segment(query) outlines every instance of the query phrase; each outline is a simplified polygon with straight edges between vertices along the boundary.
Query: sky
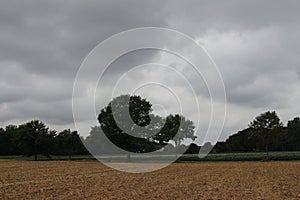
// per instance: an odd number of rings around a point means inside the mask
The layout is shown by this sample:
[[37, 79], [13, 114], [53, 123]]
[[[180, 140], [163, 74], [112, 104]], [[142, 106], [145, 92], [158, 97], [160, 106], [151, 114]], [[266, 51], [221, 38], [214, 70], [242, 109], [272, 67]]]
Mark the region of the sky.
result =
[[[212, 99], [217, 117], [222, 118], [224, 105], [226, 107], [225, 124], [212, 124], [210, 133], [207, 138], [214, 138], [214, 134], [218, 135], [218, 140], [223, 140], [239, 130], [246, 128], [252, 119], [261, 113], [270, 110], [276, 110], [279, 116], [284, 123], [300, 115], [300, 50], [299, 1], [178, 1], [143, 1], [137, 0], [103, 1], [82, 1], [78, 0], [66, 1], [27, 1], [1, 0], [0, 6], [0, 126], [4, 127], [9, 124], [18, 124], [34, 119], [39, 119], [45, 122], [49, 127], [60, 131], [66, 128], [75, 129], [72, 108], [72, 95], [74, 82], [78, 71], [85, 58], [97, 45], [113, 35], [130, 29], [146, 27], [158, 27], [171, 29], [186, 34], [205, 50], [216, 65], [221, 75], [226, 94], [226, 102], [217, 96]], [[210, 80], [210, 86], [221, 93], [222, 85], [218, 84], [217, 76], [197, 77], [189, 63], [176, 56], [164, 51], [145, 49], [122, 55], [112, 63], [97, 88], [95, 105], [97, 112], [111, 100], [113, 88], [117, 85], [117, 81], [121, 78], [123, 82], [117, 86], [115, 95], [135, 92], [151, 101], [155, 113], [162, 115], [181, 112], [170, 88], [175, 92], [184, 108], [183, 115], [196, 122], [200, 112], [199, 133], [208, 128], [211, 110], [209, 108], [211, 101], [204, 79]], [[97, 120], [86, 113], [84, 107], [88, 103], [86, 95], [89, 90], [89, 73], [85, 78], [81, 80], [82, 94], [79, 98], [82, 105], [82, 114], [77, 123], [78, 132], [84, 136], [88, 135], [90, 124], [97, 125]], [[141, 86], [149, 80], [161, 81], [167, 88], [156, 85]], [[198, 56], [187, 47], [182, 45], [190, 55]], [[138, 70], [128, 73], [133, 68], [140, 65], [144, 66]], [[164, 67], [148, 63], [161, 63], [169, 67]], [[200, 111], [196, 109], [195, 100], [199, 102]], [[217, 132], [221, 125], [223, 129], [220, 136]], [[201, 70], [212, 72], [209, 68]], [[190, 83], [196, 94], [189, 87]], [[160, 40], [161, 45], [166, 41]]]

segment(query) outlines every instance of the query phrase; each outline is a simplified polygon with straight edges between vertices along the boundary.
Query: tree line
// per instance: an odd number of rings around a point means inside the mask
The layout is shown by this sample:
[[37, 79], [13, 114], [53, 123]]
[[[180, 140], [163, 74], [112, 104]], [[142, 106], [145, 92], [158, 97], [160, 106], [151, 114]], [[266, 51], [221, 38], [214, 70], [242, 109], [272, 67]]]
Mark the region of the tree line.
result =
[[[35, 120], [19, 125], [9, 125], [0, 129], [0, 155], [15, 155], [34, 156], [36, 161], [38, 155], [44, 155], [50, 157], [50, 155], [67, 155], [71, 158], [72, 155], [84, 155], [89, 154], [84, 145], [98, 149], [97, 154], [105, 154], [116, 153], [107, 147], [105, 142], [106, 136], [113, 144], [126, 151], [139, 153], [150, 152], [160, 149], [166, 146], [172, 141], [176, 147], [179, 147], [183, 141], [189, 139], [193, 141], [196, 139], [194, 132], [195, 127], [192, 121], [178, 114], [171, 114], [166, 117], [162, 117], [152, 114], [152, 104], [139, 96], [122, 95], [112, 100], [112, 101], [100, 111], [98, 118], [99, 126], [92, 127], [89, 135], [84, 139], [75, 131], [68, 129], [58, 133], [54, 130], [50, 130], [42, 121]], [[124, 128], [131, 131], [135, 136], [129, 135], [122, 129]], [[118, 124], [116, 119], [121, 119], [123, 127], [119, 127], [120, 123]], [[124, 111], [129, 110], [129, 117]], [[140, 127], [145, 127], [141, 131]], [[150, 134], [154, 132], [158, 134]]]
[[[107, 139], [118, 147], [129, 152], [144, 153], [159, 150], [171, 152], [182, 152], [182, 149], [187, 149], [186, 153], [193, 154], [197, 154], [200, 148], [197, 144], [193, 143], [188, 147], [184, 145], [184, 141], [194, 142], [196, 138], [194, 131], [195, 127], [192, 121], [181, 115], [175, 114], [170, 114], [165, 117], [152, 114], [152, 106], [150, 102], [139, 96], [122, 95], [115, 98], [104, 107], [100, 112], [98, 116], [99, 126], [92, 127], [88, 136], [84, 139], [75, 131], [68, 129], [59, 132], [50, 129], [41, 121], [35, 120], [19, 125], [9, 125], [4, 128], [0, 128], [0, 155], [15, 155], [34, 156], [36, 161], [38, 155], [42, 154], [49, 157], [52, 155], [68, 155], [70, 159], [72, 155], [85, 155], [89, 154], [84, 145], [97, 149], [96, 153], [103, 154], [115, 153], [107, 147]], [[300, 151], [300, 118], [297, 117], [289, 121], [286, 126], [283, 125], [275, 111], [268, 111], [259, 115], [251, 122], [247, 128], [232, 135], [225, 141], [219, 142], [213, 147], [213, 152], [217, 153], [238, 152], [254, 152], [265, 151], [267, 160], [269, 151]], [[202, 148], [210, 148], [213, 146], [209, 143], [205, 143]], [[126, 130], [130, 130], [131, 134], [127, 134]]]
[[50, 130], [42, 121], [35, 120], [19, 125], [9, 125], [4, 128], [0, 128], [0, 155], [15, 155], [34, 156], [34, 159], [37, 160], [39, 155], [43, 155], [49, 157], [52, 155], [68, 155], [70, 160], [72, 155], [78, 155], [89, 154], [80, 140], [82, 139], [76, 131], [72, 131], [69, 129], [64, 130], [58, 133], [54, 130]]
[[286, 126], [283, 125], [275, 111], [268, 111], [263, 113], [258, 116], [250, 123], [246, 129], [239, 131], [235, 134], [231, 135], [226, 141], [217, 143], [214, 148], [214, 152], [220, 152], [224, 153], [229, 152], [255, 152], [266, 151], [266, 159], [268, 159], [268, 151], [300, 151], [300, 118], [296, 117], [288, 122]]

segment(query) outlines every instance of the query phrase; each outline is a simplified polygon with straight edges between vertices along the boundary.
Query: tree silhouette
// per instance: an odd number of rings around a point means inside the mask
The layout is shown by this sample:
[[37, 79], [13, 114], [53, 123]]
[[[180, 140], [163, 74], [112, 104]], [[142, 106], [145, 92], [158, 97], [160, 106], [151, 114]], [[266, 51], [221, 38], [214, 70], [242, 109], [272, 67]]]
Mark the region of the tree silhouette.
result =
[[69, 129], [65, 129], [67, 130], [64, 130], [57, 135], [55, 139], [58, 146], [59, 151], [64, 155], [68, 155], [69, 159], [70, 160], [71, 160], [71, 156], [75, 154], [80, 154], [82, 150], [82, 148], [84, 148], [79, 135], [77, 132], [78, 131], [72, 131]]
[[54, 132], [50, 131], [48, 127], [42, 122], [37, 120], [35, 120], [19, 126], [15, 140], [16, 143], [19, 148], [22, 152], [24, 154], [28, 156], [33, 155], [34, 155], [34, 159], [37, 160], [37, 156], [38, 154], [42, 154], [49, 157], [52, 150], [54, 141]]
[[[138, 96], [121, 95], [121, 96], [114, 98], [106, 107], [102, 109], [98, 117], [98, 120], [103, 131], [110, 141], [119, 147], [127, 151], [136, 152], [150, 152], [161, 148], [162, 146], [167, 145], [173, 139], [177, 147], [182, 141], [189, 138], [195, 141], [194, 130], [194, 126], [192, 121], [186, 119], [185, 117], [177, 115], [170, 115], [164, 119], [162, 117], [151, 114], [152, 110], [150, 102]], [[129, 131], [132, 134], [128, 134]]]
[[10, 139], [3, 128], [0, 128], [0, 155], [4, 155], [8, 153], [9, 143], [10, 145]]
[[[84, 141], [91, 151], [96, 154], [120, 153], [119, 148], [134, 152], [151, 152], [163, 148], [165, 152], [170, 152], [174, 153], [186, 149], [183, 141], [189, 139], [193, 141], [195, 139], [193, 122], [180, 115], [169, 115], [164, 118], [150, 113], [152, 111], [150, 102], [138, 96], [130, 97], [129, 94], [126, 98], [122, 97], [123, 100], [117, 102], [117, 108], [123, 107], [122, 102], [125, 99], [130, 100], [130, 105], [124, 108], [129, 109], [129, 114], [130, 120], [126, 118], [125, 123], [135, 136], [129, 135], [118, 126], [112, 113], [111, 102], [106, 107], [102, 109], [99, 115], [100, 126], [92, 127], [90, 134], [86, 139], [81, 138], [77, 132], [67, 129], [56, 135], [56, 131], [50, 130], [43, 122], [36, 120], [19, 125], [9, 125], [4, 128], [0, 128], [0, 155], [34, 155], [36, 161], [39, 153], [47, 156], [54, 155], [68, 155], [70, 159], [74, 154], [89, 155], [81, 141]], [[231, 135], [226, 141], [217, 143], [214, 148], [214, 152], [241, 152], [266, 151], [266, 158], [267, 160], [269, 151], [298, 151], [300, 148], [300, 118], [296, 117], [288, 122], [284, 128], [275, 111], [273, 112], [268, 111], [258, 116], [250, 123], [248, 128]], [[187, 153], [197, 152], [200, 147], [193, 143], [188, 150]], [[119, 120], [124, 115], [128, 117], [120, 108], [114, 112], [119, 112]], [[110, 142], [116, 143], [113, 149], [111, 147]], [[137, 128], [142, 126], [144, 129]], [[175, 144], [175, 148], [172, 144]]]
[[15, 146], [14, 139], [16, 135], [17, 130], [17, 126], [13, 125], [8, 125], [5, 129], [1, 128], [0, 129], [0, 155], [15, 155], [20, 154], [20, 152], [16, 145]]
[[[127, 151], [134, 152], [144, 152], [145, 146], [149, 141], [149, 137], [147, 137], [147, 131], [141, 132], [139, 130], [139, 126], [144, 127], [150, 123], [150, 119], [149, 114], [152, 111], [150, 102], [137, 96], [122, 95], [118, 97], [113, 99], [106, 107], [102, 109], [98, 117], [98, 120], [103, 131], [109, 140], [117, 146]], [[127, 131], [134, 135], [136, 136], [128, 135]], [[126, 132], [123, 130], [127, 130]]]
[[266, 155], [266, 160], [270, 159], [269, 158], [269, 146], [272, 141], [275, 140], [276, 136], [281, 133], [280, 132], [283, 126], [283, 125], [280, 121], [280, 120], [275, 111], [269, 112], [271, 111], [267, 111], [267, 112], [261, 114], [254, 119], [249, 125], [249, 127], [252, 131], [252, 135], [257, 138], [262, 142], [265, 147]]
[[165, 123], [161, 131], [155, 136], [154, 137], [155, 140], [159, 141], [159, 143], [166, 143], [173, 139], [174, 142], [176, 147], [180, 146], [182, 141], [187, 139], [191, 139], [193, 141], [197, 138], [194, 134], [194, 130], [195, 126], [194, 126], [192, 121], [187, 119], [183, 116], [177, 114], [175, 115], [170, 115], [166, 117]]

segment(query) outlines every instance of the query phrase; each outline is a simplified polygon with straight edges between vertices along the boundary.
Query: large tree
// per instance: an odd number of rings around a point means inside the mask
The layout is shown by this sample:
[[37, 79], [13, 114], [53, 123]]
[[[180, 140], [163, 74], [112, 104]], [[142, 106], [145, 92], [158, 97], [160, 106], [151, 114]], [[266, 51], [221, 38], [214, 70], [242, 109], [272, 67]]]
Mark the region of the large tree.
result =
[[42, 122], [38, 120], [33, 120], [33, 121], [20, 125], [18, 128], [17, 136], [15, 137], [15, 141], [17, 145], [23, 154], [29, 156], [34, 155], [34, 159], [37, 160], [37, 158], [38, 154], [42, 154], [49, 157], [52, 150], [54, 142], [54, 138], [55, 132], [51, 131], [49, 131], [49, 128]]
[[[194, 126], [192, 121], [186, 119], [185, 117], [177, 115], [170, 115], [164, 119], [162, 117], [151, 114], [152, 110], [150, 102], [138, 96], [121, 95], [121, 96], [114, 98], [106, 107], [102, 109], [98, 117], [101, 128], [110, 141], [114, 143], [117, 146], [125, 150], [133, 152], [148, 152], [156, 150], [167, 144], [173, 139], [176, 145], [178, 145], [184, 140], [189, 138], [193, 140], [195, 139], [194, 132]], [[129, 131], [132, 134], [128, 134]]]
[[[152, 110], [150, 102], [138, 96], [121, 95], [121, 96], [114, 98], [106, 107], [102, 109], [98, 117], [98, 120], [103, 131], [109, 140], [117, 146], [127, 151], [134, 152], [141, 152], [145, 151], [145, 146], [150, 143], [148, 135], [148, 131], [140, 131], [139, 127], [145, 127], [149, 124], [151, 120], [149, 115]], [[127, 133], [130, 131], [131, 135]]]
[[269, 158], [269, 147], [270, 143], [276, 139], [277, 135], [279, 135], [282, 129], [283, 125], [280, 121], [279, 117], [278, 116], [275, 111], [268, 111], [264, 113], [263, 113], [258, 116], [249, 124], [249, 128], [251, 129], [252, 133], [252, 135], [262, 142], [261, 143], [265, 146], [266, 158], [267, 161]]

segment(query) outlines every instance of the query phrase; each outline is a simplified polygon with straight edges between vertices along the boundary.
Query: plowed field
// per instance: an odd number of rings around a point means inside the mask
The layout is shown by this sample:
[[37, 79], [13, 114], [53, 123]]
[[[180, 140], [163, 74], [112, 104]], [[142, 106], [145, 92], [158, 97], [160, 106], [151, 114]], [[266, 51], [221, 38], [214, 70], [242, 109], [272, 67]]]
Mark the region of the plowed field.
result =
[[0, 199], [173, 199], [273, 199], [300, 199], [300, 162], [214, 162], [192, 163], [175, 163], [161, 170], [143, 174], [131, 174], [117, 171], [109, 168], [95, 161], [42, 161], [38, 162], [26, 161], [0, 161]]

